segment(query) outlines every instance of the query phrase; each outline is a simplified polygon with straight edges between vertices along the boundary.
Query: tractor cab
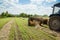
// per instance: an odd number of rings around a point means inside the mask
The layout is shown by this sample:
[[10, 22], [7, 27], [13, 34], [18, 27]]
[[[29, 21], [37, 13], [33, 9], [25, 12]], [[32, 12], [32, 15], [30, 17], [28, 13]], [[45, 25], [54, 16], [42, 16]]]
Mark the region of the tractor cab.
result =
[[53, 7], [54, 11], [53, 9], [53, 14], [60, 14], [60, 4], [59, 6], [57, 5]]
[[60, 3], [55, 4], [52, 8], [53, 8], [53, 12], [52, 13], [49, 17], [49, 27], [51, 30], [60, 31]]
[[60, 3], [55, 4], [52, 8], [53, 8], [52, 14], [49, 16], [57, 15], [55, 16], [59, 15], [60, 17]]

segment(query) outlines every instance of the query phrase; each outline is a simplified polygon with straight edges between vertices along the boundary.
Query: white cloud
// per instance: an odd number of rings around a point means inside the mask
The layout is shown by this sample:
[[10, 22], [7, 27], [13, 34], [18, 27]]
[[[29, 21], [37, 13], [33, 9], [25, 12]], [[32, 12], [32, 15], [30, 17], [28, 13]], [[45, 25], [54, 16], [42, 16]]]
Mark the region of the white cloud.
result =
[[52, 12], [52, 8], [50, 7], [42, 7], [41, 9], [41, 13], [44, 14], [51, 14]]
[[20, 1], [18, 0], [10, 0], [11, 2], [18, 3]]
[[[30, 4], [26, 4], [24, 5], [18, 4], [19, 0], [3, 0], [3, 5], [0, 5], [0, 10], [1, 8], [0, 12], [2, 12], [8, 10], [10, 12], [8, 13], [18, 14], [22, 12], [24, 12], [30, 14], [40, 14], [38, 15], [48, 14], [48, 15], [52, 12], [52, 8], [50, 7], [46, 7], [41, 4], [42, 3], [44, 2], [42, 1], [51, 2], [53, 1], [51, 0], [31, 0], [31, 3]], [[9, 8], [7, 7], [8, 8], [5, 7], [8, 6], [10, 7]], [[40, 4], [40, 6], [38, 5], [36, 4]], [[8, 5], [12, 5], [10, 6]]]
[[32, 1], [39, 2], [40, 1], [41, 2], [45, 0], [30, 0]]
[[53, 2], [57, 0], [30, 0], [33, 2], [42, 2], [44, 1], [49, 2]]
[[37, 6], [32, 4], [27, 4], [29, 5], [22, 5], [21, 4], [22, 8], [29, 9], [33, 9], [37, 8]]
[[34, 4], [35, 3], [36, 4], [40, 4], [45, 0], [31, 0], [31, 3]]
[[56, 0], [46, 0], [46, 2], [54, 2], [55, 1], [56, 3]]
[[18, 0], [5, 0], [5, 2], [17, 3], [20, 1]]

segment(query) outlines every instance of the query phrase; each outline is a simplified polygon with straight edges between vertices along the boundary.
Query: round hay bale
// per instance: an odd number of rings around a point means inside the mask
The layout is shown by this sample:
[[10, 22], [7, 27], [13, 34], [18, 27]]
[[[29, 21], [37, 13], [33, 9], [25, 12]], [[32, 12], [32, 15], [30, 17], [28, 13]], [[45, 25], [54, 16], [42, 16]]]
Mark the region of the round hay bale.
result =
[[37, 21], [41, 27], [42, 22], [42, 18], [38, 18], [30, 17], [28, 20], [28, 25], [31, 26], [35, 26], [36, 24]]

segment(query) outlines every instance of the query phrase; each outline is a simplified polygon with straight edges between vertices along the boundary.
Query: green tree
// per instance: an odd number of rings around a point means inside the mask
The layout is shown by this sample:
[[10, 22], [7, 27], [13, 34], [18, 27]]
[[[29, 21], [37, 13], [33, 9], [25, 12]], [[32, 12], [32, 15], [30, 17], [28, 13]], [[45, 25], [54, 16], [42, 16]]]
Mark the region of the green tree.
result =
[[25, 17], [29, 16], [25, 13], [20, 13], [19, 17], [20, 16], [21, 17]]
[[1, 14], [1, 17], [5, 17], [5, 13], [3, 11]]
[[43, 15], [43, 17], [48, 17], [48, 15]]

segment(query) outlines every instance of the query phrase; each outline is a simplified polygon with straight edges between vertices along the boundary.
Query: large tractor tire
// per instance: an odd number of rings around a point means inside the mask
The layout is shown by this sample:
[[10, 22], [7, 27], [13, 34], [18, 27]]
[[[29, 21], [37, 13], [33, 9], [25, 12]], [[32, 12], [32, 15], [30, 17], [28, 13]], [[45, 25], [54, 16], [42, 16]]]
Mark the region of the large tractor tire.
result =
[[51, 30], [60, 31], [60, 16], [51, 16], [49, 20], [49, 27]]

